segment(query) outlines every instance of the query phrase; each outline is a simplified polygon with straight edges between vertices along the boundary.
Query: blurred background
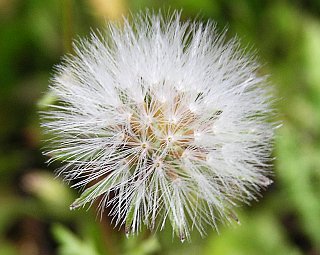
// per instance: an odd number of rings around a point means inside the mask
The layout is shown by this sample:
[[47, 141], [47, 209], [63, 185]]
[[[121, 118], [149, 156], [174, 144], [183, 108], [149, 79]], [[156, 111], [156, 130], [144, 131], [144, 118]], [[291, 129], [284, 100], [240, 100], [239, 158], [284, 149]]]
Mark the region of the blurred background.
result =
[[[222, 0], [38, 0], [0, 0], [0, 255], [83, 255], [116, 255], [179, 254], [216, 255], [255, 255], [299, 254], [320, 255], [320, 0], [271, 1], [251, 0], [234, 1]], [[274, 184], [265, 192], [259, 202], [253, 202], [251, 206], [243, 206], [237, 209], [242, 226], [219, 226], [220, 234], [209, 229], [207, 238], [201, 238], [197, 233], [193, 233], [192, 242], [181, 244], [177, 238], [173, 238], [170, 227], [154, 236], [144, 232], [127, 240], [122, 230], [110, 228], [109, 218], [98, 216], [94, 209], [69, 211], [69, 206], [78, 194], [69, 188], [59, 179], [55, 179], [53, 172], [58, 165], [46, 165], [47, 158], [41, 155], [42, 141], [38, 112], [46, 99], [45, 95], [52, 72], [52, 67], [60, 61], [63, 54], [70, 51], [70, 41], [78, 36], [88, 36], [91, 28], [103, 28], [106, 21], [119, 19], [130, 12], [135, 12], [147, 8], [183, 9], [182, 19], [196, 18], [203, 20], [212, 19], [216, 21], [220, 30], [228, 27], [227, 37], [237, 35], [244, 46], [254, 46], [263, 65], [261, 72], [271, 74], [270, 79], [275, 85], [275, 92], [278, 98], [279, 119], [283, 120], [283, 127], [277, 131], [275, 146]]]

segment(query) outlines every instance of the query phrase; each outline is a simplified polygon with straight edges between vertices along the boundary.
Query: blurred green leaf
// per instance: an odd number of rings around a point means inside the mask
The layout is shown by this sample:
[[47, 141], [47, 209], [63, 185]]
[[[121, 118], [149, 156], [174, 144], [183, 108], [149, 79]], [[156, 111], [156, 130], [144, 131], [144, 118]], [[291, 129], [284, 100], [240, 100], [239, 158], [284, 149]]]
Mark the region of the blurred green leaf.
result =
[[53, 225], [52, 230], [52, 231], [55, 238], [59, 244], [58, 253], [60, 255], [101, 255], [97, 250], [97, 249], [94, 245], [93, 241], [89, 239], [82, 240], [69, 230], [63, 226], [59, 224]]
[[[299, 218], [302, 226], [313, 240], [319, 249], [320, 246], [320, 218], [319, 187], [320, 189], [319, 182], [320, 182], [319, 169], [312, 166], [312, 161], [319, 157], [312, 157], [312, 155], [318, 155], [318, 151], [308, 149], [308, 144], [299, 141], [299, 136], [295, 135], [296, 130], [293, 127], [285, 126], [280, 134], [282, 139], [278, 141], [277, 150], [278, 154], [278, 174], [281, 179], [280, 181], [283, 186], [283, 192], [286, 192], [287, 206], [292, 209]], [[317, 165], [319, 168], [319, 161], [317, 161]], [[317, 192], [313, 192], [316, 188]]]
[[160, 245], [156, 237], [157, 236], [150, 236], [149, 238], [143, 239], [141, 241], [141, 237], [137, 236], [130, 236], [127, 240], [126, 238], [125, 246], [125, 250], [124, 255], [150, 255], [160, 251]]
[[3, 255], [17, 255], [19, 254], [15, 246], [9, 243], [2, 240], [0, 240], [0, 254]]
[[214, 235], [208, 240], [208, 244], [205, 248], [203, 254], [206, 255], [218, 254], [231, 255], [237, 254], [238, 255], [257, 255], [284, 254], [297, 255], [302, 254], [295, 248], [290, 246], [290, 245], [284, 237], [284, 233], [276, 219], [276, 217], [269, 211], [261, 210], [253, 214], [250, 214], [250, 217], [244, 215], [240, 215], [239, 219], [242, 219], [242, 225], [235, 228], [224, 229], [219, 236]]

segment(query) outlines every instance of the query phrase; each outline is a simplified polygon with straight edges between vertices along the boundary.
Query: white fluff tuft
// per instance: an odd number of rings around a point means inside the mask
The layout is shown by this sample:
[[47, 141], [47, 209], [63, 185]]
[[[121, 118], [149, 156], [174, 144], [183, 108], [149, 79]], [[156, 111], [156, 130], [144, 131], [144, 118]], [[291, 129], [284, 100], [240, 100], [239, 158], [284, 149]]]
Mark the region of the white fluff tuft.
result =
[[269, 185], [270, 156], [274, 125], [267, 120], [272, 116], [271, 98], [266, 78], [257, 76], [258, 63], [241, 49], [236, 38], [226, 42], [224, 35], [217, 34], [214, 23], [181, 22], [179, 12], [165, 18], [160, 14], [148, 13], [134, 16], [132, 22], [125, 19], [123, 25], [109, 24], [105, 32], [91, 35], [91, 39], [79, 41], [75, 47], [75, 55], [66, 57], [64, 63], [58, 66], [50, 88], [60, 101], [43, 114], [43, 126], [52, 137], [47, 154], [54, 160], [62, 161], [64, 165], [58, 172], [75, 186], [85, 189], [81, 196], [71, 205], [71, 209], [78, 208], [99, 198], [99, 206], [103, 211], [107, 206], [116, 226], [125, 225], [126, 234], [138, 232], [143, 223], [150, 229], [162, 229], [166, 221], [170, 221], [174, 231], [182, 241], [190, 238], [190, 230], [195, 228], [203, 235], [208, 224], [216, 228], [218, 221], [226, 222], [237, 219], [232, 209], [239, 202], [249, 202], [259, 194], [260, 189]]

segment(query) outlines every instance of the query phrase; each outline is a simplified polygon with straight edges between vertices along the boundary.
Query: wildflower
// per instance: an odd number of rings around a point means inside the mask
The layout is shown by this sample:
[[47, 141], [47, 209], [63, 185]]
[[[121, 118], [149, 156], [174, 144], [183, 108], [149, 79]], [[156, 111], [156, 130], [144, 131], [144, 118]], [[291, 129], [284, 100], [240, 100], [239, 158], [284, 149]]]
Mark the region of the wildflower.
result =
[[132, 23], [125, 19], [123, 25], [109, 24], [105, 33], [92, 34], [90, 39], [80, 41], [75, 47], [75, 55], [66, 57], [64, 63], [58, 66], [50, 86], [51, 92], [57, 96], [59, 103], [51, 106], [50, 110], [44, 113], [43, 127], [53, 136], [47, 154], [54, 160], [63, 161], [63, 166], [59, 171], [67, 181], [72, 181], [74, 187], [86, 189], [70, 208], [74, 209], [93, 202], [99, 198], [99, 208], [103, 211], [107, 206], [116, 225], [124, 225], [127, 234], [139, 232], [142, 224], [154, 230], [163, 228], [166, 221], [170, 221], [173, 230], [182, 241], [189, 238], [191, 229], [195, 228], [204, 235], [206, 224], [216, 228], [218, 221], [226, 222], [237, 219], [232, 208], [240, 202], [248, 202], [258, 195], [260, 189], [272, 183], [268, 178], [273, 124], [268, 122], [270, 111], [270, 94], [266, 85], [266, 77], [258, 77], [257, 72], [259, 65], [254, 58], [241, 50], [237, 39], [226, 41], [224, 35], [217, 34], [214, 23], [181, 22], [179, 12], [165, 19], [161, 14], [148, 13], [134, 16]]

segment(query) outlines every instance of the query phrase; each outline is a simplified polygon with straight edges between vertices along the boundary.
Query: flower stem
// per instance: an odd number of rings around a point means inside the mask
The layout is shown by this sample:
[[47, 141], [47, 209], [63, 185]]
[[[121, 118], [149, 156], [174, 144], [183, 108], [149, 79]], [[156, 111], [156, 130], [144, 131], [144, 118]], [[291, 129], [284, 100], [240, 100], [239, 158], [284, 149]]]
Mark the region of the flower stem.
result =
[[73, 17], [73, 0], [61, 0], [62, 7], [62, 11], [63, 33], [63, 43], [64, 51], [67, 53], [71, 53], [72, 51], [73, 30], [73, 24], [74, 26]]

